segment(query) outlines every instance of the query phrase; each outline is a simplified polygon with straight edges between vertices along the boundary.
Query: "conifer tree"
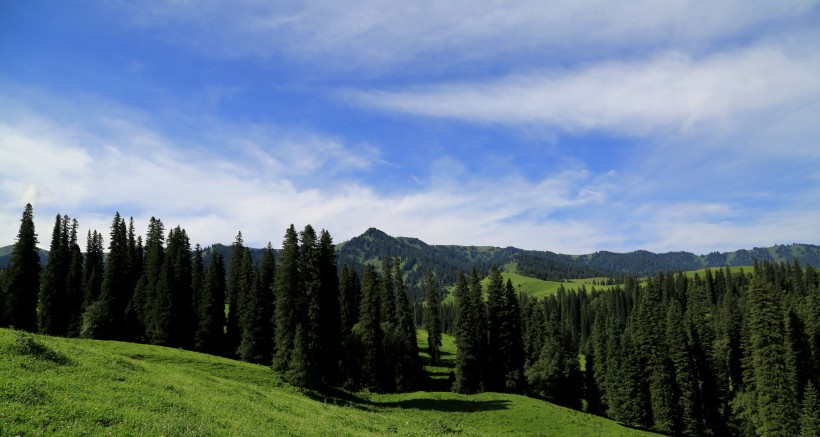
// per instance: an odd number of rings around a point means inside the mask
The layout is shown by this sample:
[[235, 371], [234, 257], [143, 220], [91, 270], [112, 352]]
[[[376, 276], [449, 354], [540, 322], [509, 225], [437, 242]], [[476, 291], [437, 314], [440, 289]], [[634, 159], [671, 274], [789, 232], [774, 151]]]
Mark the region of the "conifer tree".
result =
[[195, 246], [192, 262], [191, 280], [192, 304], [198, 319], [199, 310], [201, 306], [201, 302], [200, 301], [202, 293], [202, 289], [205, 273], [204, 261], [202, 248], [198, 243]]
[[225, 269], [222, 255], [218, 253], [213, 253], [210, 263], [206, 271], [200, 299], [199, 324], [195, 339], [195, 348], [203, 353], [218, 354], [224, 353], [225, 303]]
[[68, 247], [68, 230], [67, 226], [68, 218], [57, 214], [54, 224], [49, 252], [49, 261], [45, 267], [39, 294], [37, 311], [39, 332], [50, 335], [65, 335], [68, 327], [64, 322], [67, 279], [70, 260], [70, 252]]
[[228, 309], [226, 333], [226, 352], [228, 357], [233, 357], [237, 355], [237, 351], [241, 338], [241, 333], [239, 323], [240, 304], [244, 298], [242, 295], [242, 268], [245, 249], [241, 231], [237, 235], [232, 247], [231, 254], [231, 258], [227, 270], [227, 286], [226, 290], [228, 302]]
[[340, 355], [341, 381], [346, 388], [355, 388], [358, 378], [358, 361], [360, 357], [358, 339], [353, 333], [353, 328], [359, 319], [359, 309], [361, 302], [361, 285], [356, 271], [343, 264], [340, 280], [339, 289], [340, 311], [340, 326], [341, 346]]
[[319, 255], [319, 266], [320, 286], [318, 299], [319, 303], [319, 319], [318, 330], [320, 347], [318, 352], [319, 370], [322, 379], [328, 384], [334, 384], [339, 381], [342, 337], [341, 332], [339, 281], [337, 261], [334, 244], [330, 233], [323, 229], [320, 234], [318, 247]]
[[359, 308], [361, 300], [361, 286], [357, 271], [343, 264], [340, 279], [339, 290], [341, 332], [343, 336], [348, 335], [359, 318]]
[[405, 288], [400, 259], [397, 257], [393, 263], [394, 269], [393, 277], [396, 294], [396, 316], [398, 321], [397, 328], [399, 343], [399, 353], [397, 360], [396, 388], [400, 391], [411, 390], [417, 386], [421, 368], [418, 356], [418, 352], [415, 321], [413, 315]]
[[84, 336], [101, 339], [125, 339], [127, 334], [125, 326], [125, 314], [126, 308], [132, 296], [132, 290], [128, 290], [128, 251], [127, 230], [125, 222], [117, 212], [112, 222], [110, 235], [109, 250], [106, 258], [104, 274], [99, 298], [85, 312], [82, 332]]
[[300, 322], [299, 316], [304, 312], [304, 297], [300, 291], [301, 284], [299, 268], [299, 246], [298, 235], [293, 225], [290, 225], [285, 234], [279, 261], [276, 266], [276, 271], [274, 283], [275, 307], [275, 354], [273, 360], [273, 368], [283, 374], [287, 371], [291, 362], [291, 356], [294, 346], [294, 337], [297, 326]]
[[102, 235], [95, 230], [93, 232], [89, 231], [87, 236], [86, 253], [86, 258], [83, 269], [83, 308], [87, 308], [98, 299], [101, 291], [101, 286], [104, 274], [103, 247]]
[[191, 281], [192, 277], [191, 248], [189, 239], [185, 230], [178, 226], [169, 233], [163, 272], [168, 272], [165, 278], [168, 282], [164, 288], [169, 294], [168, 301], [170, 305], [170, 318], [167, 325], [168, 345], [186, 348], [193, 348], [194, 336], [198, 324], [194, 313]]
[[703, 419], [699, 395], [697, 375], [694, 360], [683, 325], [683, 317], [679, 303], [674, 299], [670, 304], [667, 315], [666, 330], [669, 358], [673, 367], [675, 387], [677, 391], [676, 395], [678, 408], [673, 429], [680, 430], [682, 434], [695, 436], [703, 434]]
[[272, 287], [275, 274], [275, 264], [272, 246], [269, 242], [263, 253], [262, 262], [259, 269], [254, 269], [248, 249], [245, 253], [245, 267], [247, 274], [252, 274], [253, 278], [240, 314], [240, 323], [242, 335], [239, 350], [240, 358], [245, 361], [261, 364], [270, 365], [274, 348], [273, 341], [273, 292]]
[[514, 393], [522, 393], [525, 389], [524, 366], [524, 350], [522, 338], [522, 326], [521, 313], [517, 297], [512, 283], [509, 278], [505, 285], [503, 299], [503, 316], [501, 321], [499, 341], [501, 352], [501, 361], [504, 373], [504, 387], [506, 391]]
[[504, 363], [504, 354], [501, 336], [502, 322], [507, 315], [505, 311], [504, 284], [499, 268], [495, 264], [491, 266], [488, 278], [487, 295], [487, 319], [488, 339], [486, 381], [486, 391], [502, 391], [506, 374]]
[[143, 268], [141, 276], [137, 283], [130, 305], [131, 309], [135, 316], [132, 328], [133, 333], [139, 338], [140, 331], [147, 341], [152, 341], [154, 329], [152, 323], [156, 313], [161, 309], [157, 306], [159, 302], [157, 295], [165, 256], [165, 228], [161, 220], [151, 217], [149, 221], [144, 250], [144, 257], [141, 256]]
[[76, 218], [72, 223], [69, 241], [70, 249], [70, 253], [68, 273], [66, 279], [66, 299], [64, 307], [66, 318], [66, 335], [72, 337], [77, 337], [80, 333], [82, 321], [82, 309], [84, 300], [83, 283], [83, 256], [80, 248], [77, 242], [77, 232], [78, 224]]
[[359, 312], [361, 317], [353, 329], [354, 334], [357, 338], [362, 350], [360, 375], [362, 388], [369, 389], [378, 389], [383, 378], [384, 368], [384, 360], [382, 346], [383, 333], [381, 328], [380, 311], [381, 306], [380, 297], [381, 293], [375, 269], [372, 265], [368, 264], [365, 268], [361, 283], [362, 297]]
[[820, 396], [813, 383], [810, 380], [805, 387], [805, 393], [802, 405], [802, 410], [800, 418], [800, 437], [816, 437], [820, 436]]
[[[794, 390], [789, 377], [790, 373], [787, 364], [787, 349], [782, 334], [784, 329], [782, 304], [771, 284], [757, 271], [749, 286], [749, 327], [751, 342], [751, 352], [756, 390], [758, 408], [761, 424], [761, 433], [765, 435], [795, 435], [798, 431], [796, 412], [797, 406]], [[765, 263], [767, 267], [772, 265]]]
[[610, 346], [611, 359], [607, 360], [608, 365], [612, 365], [607, 372], [607, 382], [608, 416], [612, 418], [629, 424], [647, 426], [650, 420], [650, 406], [648, 389], [644, 383], [644, 377], [640, 364], [636, 358], [638, 353], [633, 337], [629, 331], [625, 331], [617, 341], [620, 345], [616, 347]]
[[36, 246], [38, 242], [33, 220], [33, 209], [30, 203], [26, 205], [22, 215], [21, 222], [16, 241], [13, 247], [10, 262], [5, 277], [5, 314], [2, 321], [2, 326], [12, 326], [18, 329], [33, 332], [37, 330], [37, 299], [40, 282], [40, 259]]
[[425, 291], [426, 303], [424, 315], [424, 322], [427, 333], [427, 341], [428, 347], [427, 352], [430, 357], [430, 364], [435, 366], [438, 362], [440, 357], [440, 350], [442, 343], [442, 333], [440, 313], [440, 303], [441, 299], [439, 290], [435, 275], [431, 269], [427, 271], [425, 282]]
[[455, 290], [456, 308], [455, 324], [456, 360], [455, 380], [453, 390], [459, 393], [475, 393], [481, 390], [481, 352], [484, 339], [479, 328], [480, 322], [478, 314], [480, 310], [476, 306], [476, 301], [464, 273], [460, 272], [457, 279]]

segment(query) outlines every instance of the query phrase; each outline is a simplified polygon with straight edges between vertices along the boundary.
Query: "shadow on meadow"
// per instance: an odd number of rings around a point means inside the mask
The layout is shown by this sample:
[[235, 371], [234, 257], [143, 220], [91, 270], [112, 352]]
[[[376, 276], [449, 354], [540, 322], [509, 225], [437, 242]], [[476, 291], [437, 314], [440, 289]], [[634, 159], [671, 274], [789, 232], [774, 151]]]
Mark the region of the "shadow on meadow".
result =
[[327, 388], [320, 391], [305, 390], [304, 394], [311, 399], [328, 404], [350, 407], [362, 410], [371, 411], [378, 408], [412, 409], [426, 411], [455, 412], [474, 412], [510, 409], [510, 400], [443, 399], [425, 398], [378, 402], [335, 388]]

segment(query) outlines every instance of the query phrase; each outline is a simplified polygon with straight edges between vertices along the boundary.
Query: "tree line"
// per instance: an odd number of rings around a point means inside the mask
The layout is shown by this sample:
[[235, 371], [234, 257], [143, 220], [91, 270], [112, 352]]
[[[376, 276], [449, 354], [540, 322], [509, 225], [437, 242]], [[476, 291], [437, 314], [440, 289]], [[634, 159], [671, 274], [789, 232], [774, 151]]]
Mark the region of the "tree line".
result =
[[[0, 326], [59, 336], [120, 340], [183, 348], [271, 366], [293, 385], [308, 388], [342, 385], [348, 388], [387, 391], [415, 389], [422, 383], [422, 372], [417, 350], [415, 321], [405, 289], [400, 259], [384, 258], [379, 273], [371, 264], [360, 279], [356, 270], [337, 266], [335, 248], [329, 231], [317, 232], [310, 224], [298, 233], [293, 225], [287, 228], [278, 260], [269, 242], [259, 263], [253, 261], [240, 232], [233, 243], [231, 259], [227, 266], [221, 254], [192, 246], [185, 230], [178, 226], [167, 231], [161, 220], [151, 217], [144, 241], [135, 231], [133, 219], [127, 221], [116, 212], [112, 222], [106, 253], [102, 233], [88, 232], [85, 252], [80, 249], [77, 232], [78, 222], [62, 214], [55, 217], [49, 261], [41, 273], [31, 204], [26, 206], [8, 269], [0, 271]], [[437, 281], [430, 282], [434, 296], [439, 296]]]

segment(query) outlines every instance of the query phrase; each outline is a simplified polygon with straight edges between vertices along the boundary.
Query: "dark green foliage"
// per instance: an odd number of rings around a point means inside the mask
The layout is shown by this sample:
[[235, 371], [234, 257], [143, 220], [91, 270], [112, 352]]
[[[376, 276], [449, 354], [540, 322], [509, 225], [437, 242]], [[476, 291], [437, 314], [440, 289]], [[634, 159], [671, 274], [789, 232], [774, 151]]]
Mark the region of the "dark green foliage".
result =
[[243, 263], [245, 253], [245, 249], [241, 232], [238, 232], [235, 241], [232, 246], [231, 253], [231, 259], [227, 269], [227, 288], [226, 288], [228, 308], [226, 335], [226, 356], [231, 357], [236, 356], [238, 347], [241, 340], [241, 332], [239, 324], [240, 305], [243, 299], [242, 281]]
[[646, 387], [642, 369], [639, 362], [635, 358], [638, 352], [631, 335], [627, 331], [620, 338], [617, 345], [610, 344], [609, 348], [611, 357], [607, 362], [608, 366], [606, 388], [608, 403], [607, 415], [612, 418], [628, 424], [647, 426], [650, 419], [651, 410], [648, 391]]
[[404, 286], [400, 260], [396, 258], [394, 265], [394, 287], [396, 294], [396, 309], [398, 346], [396, 360], [397, 365], [396, 369], [395, 388], [401, 392], [411, 390], [418, 386], [421, 372], [416, 336], [416, 327], [407, 294]]
[[27, 204], [23, 213], [17, 239], [12, 251], [10, 264], [5, 275], [4, 312], [2, 316], [2, 326], [11, 326], [24, 331], [35, 332], [37, 328], [37, 318], [36, 313], [40, 279], [40, 259], [36, 246], [38, 242], [33, 220], [33, 209], [31, 204]]
[[504, 364], [504, 354], [501, 329], [503, 321], [506, 316], [505, 311], [504, 283], [497, 265], [493, 265], [490, 269], [487, 290], [487, 326], [488, 332], [487, 355], [487, 365], [485, 383], [485, 389], [489, 391], [502, 391], [505, 386], [504, 382], [506, 371]]
[[339, 288], [340, 312], [340, 336], [341, 340], [340, 351], [340, 380], [346, 388], [355, 388], [358, 378], [358, 361], [361, 356], [357, 338], [353, 333], [353, 328], [359, 319], [359, 309], [361, 301], [361, 286], [356, 270], [350, 269], [344, 264], [341, 274]]
[[381, 314], [380, 291], [376, 272], [372, 265], [368, 265], [365, 269], [361, 283], [361, 293], [362, 297], [359, 310], [360, 316], [359, 320], [353, 328], [353, 333], [357, 339], [361, 351], [360, 380], [361, 387], [367, 389], [378, 389], [384, 373], [384, 359], [382, 345], [384, 334], [381, 327], [380, 312]]
[[802, 410], [800, 418], [800, 437], [816, 437], [820, 435], [820, 397], [816, 388], [813, 383], [809, 382], [805, 388], [805, 395], [802, 404]]
[[674, 409], [676, 414], [672, 430], [679, 430], [682, 434], [695, 436], [703, 435], [703, 418], [699, 396], [700, 392], [695, 360], [688, 343], [688, 339], [684, 330], [683, 321], [683, 315], [678, 301], [672, 301], [667, 312], [666, 331], [666, 338], [668, 346], [668, 354], [674, 373], [674, 387], [676, 391], [673, 396], [677, 399], [677, 405]]
[[252, 274], [253, 278], [246, 299], [242, 305], [242, 310], [240, 314], [241, 338], [239, 349], [239, 355], [242, 360], [260, 364], [271, 365], [274, 347], [273, 340], [273, 311], [274, 305], [273, 284], [276, 268], [272, 246], [268, 243], [259, 269], [254, 269], [250, 255], [250, 251], [246, 251], [243, 263], [246, 275]]
[[319, 310], [317, 331], [319, 338], [319, 347], [317, 354], [320, 376], [326, 384], [336, 384], [340, 379], [341, 342], [342, 344], [340, 309], [340, 285], [335, 247], [330, 233], [323, 229], [320, 234], [318, 249], [319, 253], [319, 269], [320, 285], [318, 298]]
[[[76, 220], [72, 228], [69, 216], [61, 216], [57, 214], [55, 221], [49, 253], [49, 261], [45, 268], [38, 299], [38, 326], [41, 333], [52, 335], [67, 335], [71, 316], [75, 317], [76, 302], [70, 298], [76, 298], [75, 294], [69, 297], [68, 282], [69, 273], [72, 266], [72, 249], [76, 244]], [[82, 303], [82, 296], [80, 295], [80, 304]]]
[[441, 297], [435, 275], [432, 270], [428, 270], [425, 282], [425, 290], [426, 304], [424, 314], [424, 324], [428, 334], [427, 341], [428, 347], [427, 352], [430, 357], [430, 364], [435, 366], [438, 362], [440, 357], [440, 350], [442, 343], [442, 330], [440, 312], [440, 305]]
[[225, 277], [225, 269], [222, 256], [218, 253], [213, 255], [210, 263], [206, 270], [200, 297], [199, 320], [198, 328], [195, 335], [195, 348], [200, 351], [213, 354], [224, 354], [225, 347], [224, 343], [225, 311], [224, 307], [226, 282]]
[[784, 330], [783, 321], [784, 314], [781, 301], [771, 284], [757, 271], [749, 289], [749, 328], [751, 340], [751, 351], [757, 398], [757, 403], [761, 426], [760, 432], [765, 435], [779, 435], [788, 436], [797, 434], [797, 404], [787, 361], [787, 348], [782, 334]]
[[151, 217], [149, 223], [142, 262], [143, 268], [142, 274], [136, 285], [132, 299], [129, 305], [130, 310], [135, 316], [130, 319], [132, 324], [131, 329], [137, 338], [142, 337], [149, 342], [159, 337], [154, 322], [162, 309], [159, 305], [160, 301], [157, 290], [162, 286], [160, 281], [165, 257], [165, 250], [164, 245], [165, 241], [164, 226], [161, 220]]
[[81, 334], [88, 337], [106, 339], [125, 339], [127, 335], [125, 320], [126, 308], [132, 297], [133, 291], [128, 288], [128, 247], [127, 230], [125, 222], [117, 212], [112, 222], [110, 234], [109, 250], [106, 258], [102, 284], [99, 298], [88, 308], [87, 313], [84, 317], [84, 322]]
[[524, 367], [524, 349], [522, 335], [522, 320], [518, 297], [515, 292], [512, 282], [508, 279], [505, 285], [503, 300], [503, 315], [500, 328], [500, 347], [502, 351], [501, 360], [504, 373], [504, 384], [505, 390], [514, 393], [521, 393], [525, 388]]
[[70, 249], [70, 253], [68, 271], [66, 279], [66, 298], [64, 302], [64, 309], [66, 325], [66, 330], [65, 335], [72, 337], [78, 336], [81, 330], [82, 318], [82, 309], [84, 300], [83, 281], [84, 272], [83, 261], [83, 256], [80, 248], [77, 242], [77, 221], [73, 220], [69, 241]]
[[294, 347], [294, 336], [298, 325], [304, 322], [301, 318], [305, 312], [305, 300], [304, 295], [301, 291], [301, 282], [299, 268], [300, 257], [298, 236], [292, 224], [286, 231], [279, 261], [276, 266], [274, 285], [275, 305], [275, 354], [273, 358], [273, 368], [277, 371], [284, 374], [289, 368]]
[[[483, 328], [483, 302], [480, 295], [476, 295], [474, 286], [475, 282], [471, 279], [472, 284], [468, 283], [467, 277], [461, 272], [456, 283], [455, 294], [456, 301], [455, 340], [457, 348], [455, 380], [453, 390], [459, 393], [474, 393], [482, 390], [482, 369], [484, 358], [483, 354], [487, 337]], [[480, 282], [478, 288], [480, 293]]]

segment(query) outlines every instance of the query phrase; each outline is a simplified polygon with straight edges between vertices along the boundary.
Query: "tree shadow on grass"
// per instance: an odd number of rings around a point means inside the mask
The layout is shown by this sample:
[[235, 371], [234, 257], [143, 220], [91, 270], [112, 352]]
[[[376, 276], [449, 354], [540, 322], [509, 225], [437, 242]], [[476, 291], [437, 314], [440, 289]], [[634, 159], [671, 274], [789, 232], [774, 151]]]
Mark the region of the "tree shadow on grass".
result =
[[328, 404], [349, 407], [372, 412], [375, 408], [386, 408], [413, 409], [427, 411], [456, 412], [470, 412], [504, 410], [510, 408], [510, 400], [475, 400], [453, 399], [433, 399], [425, 398], [386, 402], [376, 402], [336, 388], [329, 387], [319, 390], [305, 390], [304, 394], [311, 399]]
[[510, 408], [510, 401], [504, 400], [474, 400], [452, 399], [410, 399], [401, 401], [382, 403], [376, 403], [379, 405], [394, 408], [408, 409], [427, 410], [445, 412], [472, 412], [485, 411], [504, 410]]

